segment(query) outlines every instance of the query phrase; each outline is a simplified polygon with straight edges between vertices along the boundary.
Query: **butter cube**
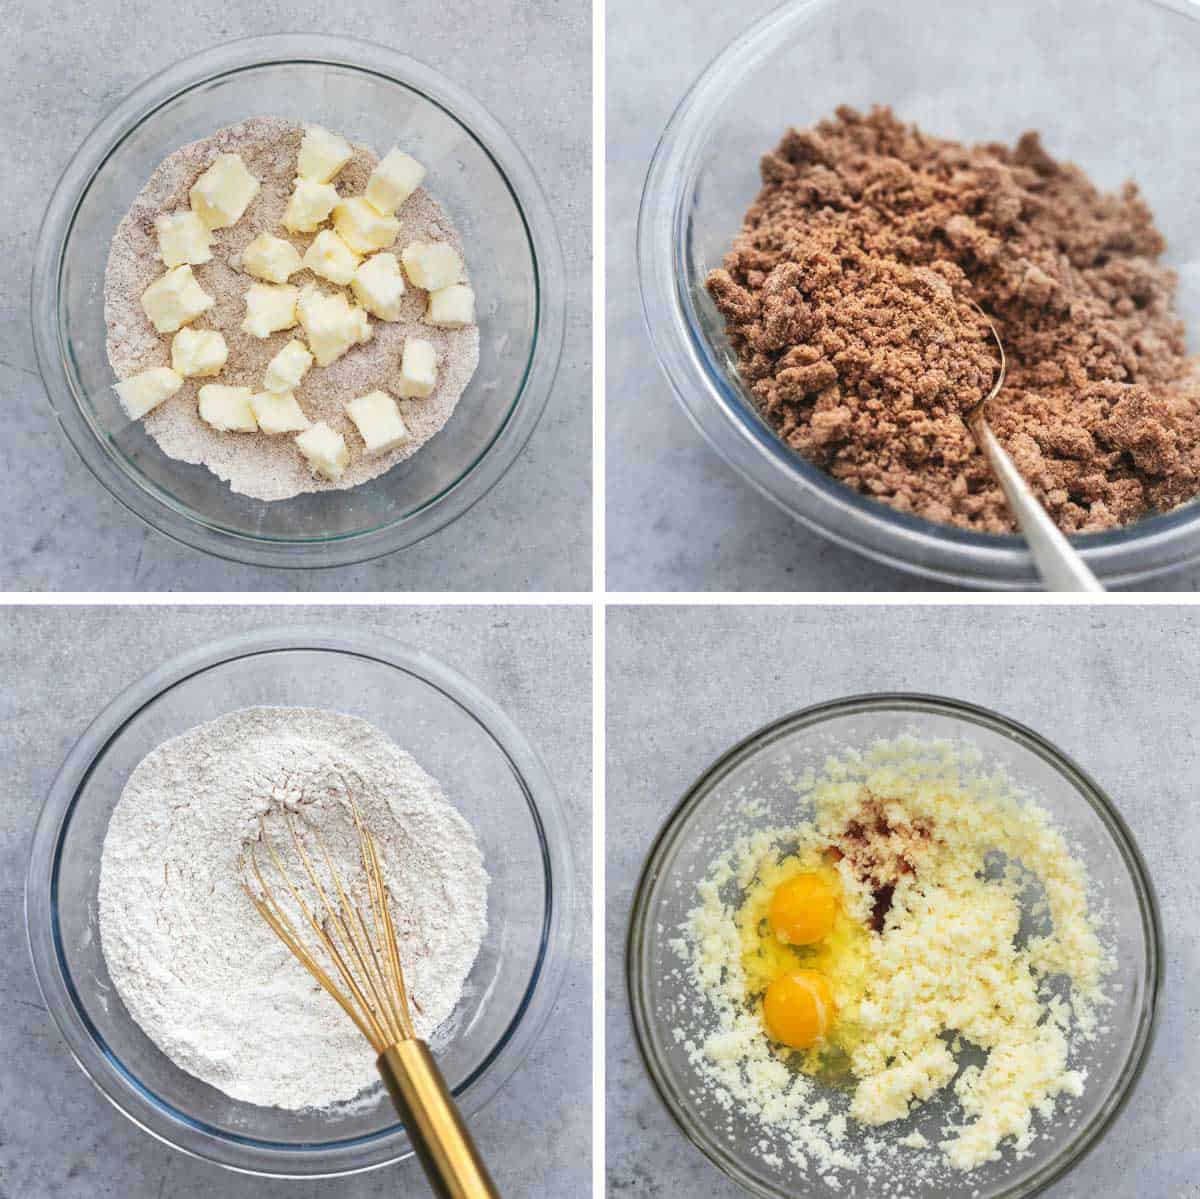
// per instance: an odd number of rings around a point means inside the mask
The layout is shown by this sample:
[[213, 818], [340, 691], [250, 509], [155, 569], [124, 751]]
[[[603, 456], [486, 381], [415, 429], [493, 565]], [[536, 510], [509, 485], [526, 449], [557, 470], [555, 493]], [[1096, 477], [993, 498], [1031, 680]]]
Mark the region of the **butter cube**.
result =
[[396, 388], [399, 395], [405, 398], [424, 398], [431, 394], [437, 382], [437, 351], [431, 343], [422, 339], [407, 338], [404, 345], [400, 375]]
[[349, 462], [349, 453], [344, 437], [323, 421], [319, 421], [295, 438], [295, 443], [315, 471], [327, 478], [335, 481], [340, 478]]
[[428, 324], [442, 328], [457, 329], [475, 324], [475, 296], [471, 287], [461, 284], [456, 284], [430, 293], [428, 306], [425, 319]]
[[264, 340], [272, 333], [294, 327], [297, 323], [296, 309], [300, 290], [294, 286], [257, 283], [250, 286], [246, 296], [246, 316], [241, 326], [242, 331]]
[[171, 348], [172, 367], [182, 377], [200, 377], [217, 375], [228, 359], [228, 349], [223, 335], [218, 331], [194, 329], [183, 327], [174, 335]]
[[365, 193], [367, 199], [381, 214], [392, 215], [422, 183], [427, 170], [417, 161], [397, 148], [393, 148], [375, 167], [369, 179]]
[[251, 388], [209, 384], [199, 388], [198, 403], [200, 417], [213, 428], [220, 431], [253, 432], [259, 428], [251, 404], [252, 395]]
[[322, 222], [326, 220], [339, 200], [338, 192], [331, 184], [298, 178], [282, 218], [284, 227], [292, 232], [310, 233], [315, 231]]
[[310, 350], [321, 367], [327, 366], [348, 351], [352, 346], [369, 340], [372, 334], [365, 311], [349, 303], [343, 294], [326, 295], [311, 285], [302, 291], [297, 306], [299, 320], [305, 332]]
[[273, 435], [306, 430], [311, 425], [292, 393], [280, 393], [264, 392], [252, 396], [250, 403], [259, 428], [264, 433]]
[[301, 269], [301, 258], [299, 253], [289, 241], [264, 232], [253, 239], [241, 252], [241, 268], [249, 274], [270, 283], [285, 284], [292, 274]]
[[363, 439], [369, 456], [377, 456], [390, 451], [409, 439], [410, 434], [402, 419], [395, 398], [380, 390], [376, 390], [347, 402], [344, 407]]
[[159, 333], [173, 333], [212, 306], [216, 300], [203, 291], [193, 274], [190, 265], [182, 265], [172, 269], [155, 281], [142, 293], [141, 302], [146, 315]]
[[410, 281], [416, 286], [428, 291], [435, 291], [460, 282], [463, 275], [463, 262], [457, 251], [450, 244], [413, 242], [404, 249], [401, 256], [405, 271]]
[[301, 178], [321, 183], [327, 183], [334, 178], [350, 159], [353, 153], [352, 147], [347, 140], [319, 126], [306, 126], [298, 156], [297, 173]]
[[117, 383], [114, 388], [127, 415], [132, 419], [140, 419], [180, 389], [184, 379], [170, 367], [155, 367]]
[[357, 268], [351, 286], [354, 295], [366, 310], [381, 320], [394, 322], [400, 319], [400, 303], [406, 289], [402, 273], [395, 255], [382, 251], [370, 257]]
[[292, 392], [300, 383], [313, 362], [313, 356], [301, 341], [292, 339], [268, 363], [264, 377], [264, 387], [268, 392], [281, 393]]
[[353, 278], [361, 260], [359, 256], [348, 246], [336, 232], [327, 229], [320, 232], [310, 245], [303, 258], [303, 265], [318, 275], [338, 285], [348, 285]]
[[239, 154], [220, 154], [214, 162], [195, 182], [189, 192], [192, 209], [210, 230], [232, 226], [239, 220], [260, 189], [260, 183], [250, 174]]
[[332, 210], [334, 228], [346, 243], [357, 253], [364, 254], [387, 248], [392, 245], [399, 233], [399, 222], [393, 217], [380, 214], [363, 196], [340, 201]]
[[160, 215], [156, 220], [156, 227], [160, 256], [165, 266], [170, 268], [185, 264], [199, 265], [211, 260], [212, 233], [196, 214], [187, 210], [180, 210], [173, 213]]

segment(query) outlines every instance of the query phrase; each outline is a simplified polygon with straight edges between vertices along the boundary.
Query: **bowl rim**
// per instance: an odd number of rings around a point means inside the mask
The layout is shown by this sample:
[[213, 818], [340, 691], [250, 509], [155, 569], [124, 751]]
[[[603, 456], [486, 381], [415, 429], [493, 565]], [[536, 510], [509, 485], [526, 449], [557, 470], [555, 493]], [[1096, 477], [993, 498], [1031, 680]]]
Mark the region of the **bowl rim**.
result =
[[575, 890], [573, 862], [566, 822], [557, 793], [539, 754], [501, 709], [465, 676], [425, 652], [381, 634], [343, 631], [318, 624], [261, 629], [212, 641], [175, 656], [128, 685], [103, 707], [75, 742], [51, 784], [35, 825], [24, 896], [26, 935], [37, 983], [48, 1010], [76, 1063], [103, 1096], [136, 1126], [174, 1149], [238, 1173], [277, 1178], [331, 1178], [366, 1172], [407, 1159], [414, 1151], [400, 1122], [371, 1134], [323, 1144], [285, 1145], [214, 1130], [161, 1100], [141, 1084], [106, 1046], [77, 1002], [74, 984], [60, 954], [55, 896], [61, 841], [82, 789], [98, 759], [129, 722], [176, 685], [229, 663], [266, 654], [314, 651], [364, 659], [390, 667], [432, 686], [477, 723], [506, 758], [525, 797], [540, 843], [546, 892], [538, 954], [517, 1009], [496, 1043], [455, 1091], [465, 1117], [474, 1114], [490, 1101], [527, 1056], [546, 1024], [564, 982], [573, 932]]
[[[34, 347], [44, 388], [59, 426], [84, 463], [109, 494], [143, 522], [177, 542], [227, 560], [261, 566], [294, 568], [340, 566], [365, 561], [415, 544], [456, 520], [487, 494], [509, 470], [535, 430], [551, 394], [563, 347], [566, 301], [565, 266], [553, 215], [530, 163], [502, 125], [470, 93], [433, 67], [384, 46], [341, 36], [284, 33], [251, 37], [218, 44], [180, 61], [140, 83], [98, 122], [74, 153], [53, 191], [37, 237], [30, 291]], [[214, 80], [250, 70], [297, 64], [331, 66], [374, 75], [407, 89], [445, 112], [492, 162], [512, 196], [528, 242], [536, 293], [534, 329], [521, 382], [496, 433], [456, 479], [404, 516], [378, 527], [332, 537], [262, 537], [229, 529], [196, 513], [130, 469], [115, 446], [97, 429], [65, 366], [71, 351], [60, 322], [58, 298], [67, 242], [80, 206], [109, 157], [132, 132], [177, 98]]]
[[[834, 7], [839, 0], [787, 0], [729, 42], [703, 69], [675, 108], [658, 142], [645, 176], [638, 215], [637, 256], [643, 318], [657, 361], [683, 411], [710, 447], [758, 492], [825, 539], [889, 567], [962, 588], [1039, 589], [1041, 581], [1022, 536], [974, 533], [900, 512], [851, 490], [786, 447], [762, 420], [723, 364], [724, 355], [709, 339], [697, 315], [695, 294], [689, 288], [692, 235], [687, 212], [701, 159], [729, 91], [743, 83], [819, 10]], [[1169, 512], [1157, 514], [1120, 529], [1072, 536], [1071, 540], [1096, 575], [1108, 586], [1129, 586], [1182, 568], [1200, 559], [1200, 497]], [[1198, 0], [1144, 0], [1157, 8], [1200, 22]]]
[[1113, 1088], [1092, 1120], [1081, 1127], [1056, 1155], [1031, 1176], [997, 1195], [994, 1199], [1031, 1199], [1069, 1172], [1098, 1144], [1131, 1097], [1142, 1075], [1157, 1031], [1165, 969], [1165, 950], [1159, 904], [1147, 864], [1117, 806], [1100, 785], [1069, 756], [1032, 728], [992, 709], [965, 701], [926, 693], [897, 691], [856, 694], [805, 706], [760, 726], [710, 762], [675, 804], [655, 836], [638, 877], [626, 932], [624, 964], [626, 998], [638, 1052], [655, 1093], [682, 1133], [715, 1166], [748, 1192], [764, 1199], [784, 1199], [790, 1193], [772, 1189], [746, 1173], [739, 1163], [709, 1137], [704, 1122], [694, 1118], [658, 1063], [650, 1031], [656, 1021], [645, 1000], [641, 963], [651, 897], [661, 877], [661, 864], [713, 786], [768, 745], [799, 729], [817, 727], [832, 718], [878, 711], [935, 712], [1007, 736], [1066, 777], [1102, 821], [1128, 871], [1138, 897], [1146, 946], [1145, 995], [1132, 1046]]

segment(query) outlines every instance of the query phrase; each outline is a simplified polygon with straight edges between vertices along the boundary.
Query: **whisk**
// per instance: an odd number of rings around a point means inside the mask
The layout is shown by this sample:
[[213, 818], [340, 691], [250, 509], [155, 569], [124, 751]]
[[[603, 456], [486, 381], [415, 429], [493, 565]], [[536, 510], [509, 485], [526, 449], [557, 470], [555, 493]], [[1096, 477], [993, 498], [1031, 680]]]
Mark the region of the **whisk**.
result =
[[[258, 888], [243, 877], [243, 887], [258, 912], [283, 943], [351, 1019], [378, 1055], [376, 1065], [438, 1199], [498, 1199], [498, 1194], [429, 1049], [416, 1035], [392, 917], [375, 841], [354, 800], [350, 799], [365, 883], [367, 915], [346, 889], [319, 830], [311, 829], [328, 881], [323, 884], [291, 811], [281, 814], [316, 902], [310, 903], [266, 833], [265, 821], [260, 820], [260, 835], [243, 858]], [[264, 845], [300, 916], [293, 919], [262, 875], [257, 846]]]

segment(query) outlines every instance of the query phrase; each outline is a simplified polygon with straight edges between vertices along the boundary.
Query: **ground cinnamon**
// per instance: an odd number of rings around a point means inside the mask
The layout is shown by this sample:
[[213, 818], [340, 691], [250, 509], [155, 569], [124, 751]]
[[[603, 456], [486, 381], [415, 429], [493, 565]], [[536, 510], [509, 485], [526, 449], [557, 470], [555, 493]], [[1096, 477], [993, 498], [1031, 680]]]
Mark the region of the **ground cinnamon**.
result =
[[1060, 526], [1069, 532], [1107, 529], [1174, 506], [1200, 493], [1200, 379], [1186, 353], [1183, 324], [1172, 312], [1176, 275], [1159, 261], [1166, 245], [1134, 183], [1111, 195], [1100, 192], [1079, 168], [1050, 159], [1035, 133], [1026, 133], [1013, 148], [995, 144], [972, 147], [927, 135], [880, 107], [865, 115], [846, 108], [806, 131], [791, 130], [762, 162], [763, 185], [722, 267], [707, 280], [756, 405], [788, 445], [854, 489], [929, 519], [996, 533], [1014, 528], [1002, 494], [964, 423], [963, 415], [990, 387], [996, 368], [995, 347], [972, 301], [995, 321], [1009, 358], [1005, 388], [988, 409], [992, 426]]
[[902, 876], [916, 873], [916, 864], [932, 840], [932, 829], [918, 820], [911, 825], [888, 818], [885, 801], [868, 795], [856, 814], [834, 838], [826, 852], [833, 861], [847, 860], [856, 877], [869, 889], [872, 899], [870, 926], [876, 932], [882, 931], [887, 915], [891, 908], [896, 887]]

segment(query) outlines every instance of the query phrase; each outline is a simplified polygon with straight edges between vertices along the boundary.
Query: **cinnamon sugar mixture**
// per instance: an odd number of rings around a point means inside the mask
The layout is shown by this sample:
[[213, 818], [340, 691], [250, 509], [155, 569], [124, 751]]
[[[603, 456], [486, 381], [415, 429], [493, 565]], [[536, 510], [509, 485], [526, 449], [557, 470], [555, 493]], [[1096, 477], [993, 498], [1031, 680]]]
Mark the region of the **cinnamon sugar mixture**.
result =
[[707, 280], [756, 405], [786, 444], [855, 490], [928, 519], [995, 533], [1015, 528], [1002, 495], [962, 418], [990, 387], [998, 365], [994, 345], [971, 300], [994, 319], [1009, 359], [1005, 386], [988, 408], [989, 422], [1060, 527], [1071, 533], [1112, 528], [1177, 505], [1200, 494], [1200, 372], [1186, 354], [1184, 328], [1172, 309], [1177, 277], [1159, 261], [1166, 245], [1133, 182], [1112, 194], [1101, 193], [1078, 167], [1053, 160], [1030, 131], [1011, 148], [996, 143], [973, 147], [927, 135], [878, 107], [867, 115], [842, 107], [833, 118], [787, 136], [762, 162], [763, 185], [723, 266]]

